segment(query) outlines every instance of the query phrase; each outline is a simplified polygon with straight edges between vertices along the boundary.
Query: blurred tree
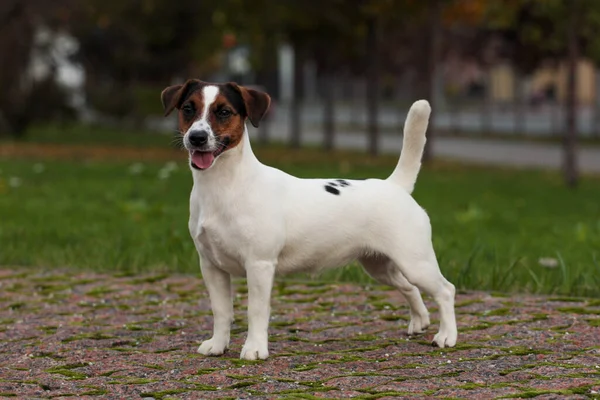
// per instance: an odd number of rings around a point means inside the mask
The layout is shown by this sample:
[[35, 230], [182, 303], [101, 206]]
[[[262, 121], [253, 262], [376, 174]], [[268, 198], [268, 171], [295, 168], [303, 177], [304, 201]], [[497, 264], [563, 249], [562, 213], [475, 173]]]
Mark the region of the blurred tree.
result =
[[208, 0], [203, 1], [187, 0], [172, 2], [165, 0], [90, 0], [77, 4], [71, 19], [72, 31], [81, 43], [79, 57], [86, 70], [88, 97], [95, 109], [110, 115], [121, 117], [136, 111], [136, 89], [145, 85], [152, 85], [155, 92], [176, 78], [181, 80], [211, 69], [215, 54], [222, 48], [223, 34], [227, 25], [225, 3]]
[[33, 44], [35, 28], [30, 10], [25, 3], [18, 0], [0, 2], [0, 54], [11, 56], [3, 58], [0, 73], [0, 118], [4, 125], [0, 131], [5, 131], [14, 136], [21, 136], [29, 123], [26, 104], [29, 98], [29, 91], [23, 83], [23, 76], [28, 66], [30, 59], [30, 51]]
[[564, 139], [564, 170], [565, 180], [568, 186], [573, 187], [577, 185], [578, 177], [578, 172], [576, 162], [577, 116], [576, 105], [577, 85], [577, 65], [579, 57], [579, 45], [577, 35], [577, 28], [581, 18], [581, 2], [578, 0], [571, 0], [568, 9], [567, 44], [568, 60], [567, 87], [567, 97], [566, 101], [567, 117], [567, 124]]
[[15, 137], [20, 137], [24, 135], [28, 126], [36, 120], [53, 118], [71, 113], [65, 94], [57, 84], [52, 69], [43, 79], [37, 80], [33, 77], [32, 58], [35, 49], [39, 55], [45, 55], [51, 49], [39, 47], [35, 37], [39, 32], [38, 28], [45, 26], [53, 28], [60, 27], [64, 13], [65, 2], [61, 0], [46, 2], [42, 0], [5, 0], [0, 3], [0, 54], [3, 55], [0, 71], [0, 135], [5, 134]]
[[577, 182], [576, 139], [577, 135], [576, 74], [576, 66], [580, 56], [587, 56], [596, 62], [600, 62], [600, 45], [596, 37], [600, 27], [600, 2], [593, 0], [572, 0], [568, 1], [556, 0], [511, 0], [506, 2], [495, 0], [490, 10], [504, 10], [489, 20], [491, 28], [502, 35], [505, 44], [506, 54], [521, 73], [528, 74], [535, 70], [544, 61], [567, 62], [568, 71], [565, 110], [567, 123], [563, 134], [564, 166], [565, 181], [570, 186], [575, 186]]

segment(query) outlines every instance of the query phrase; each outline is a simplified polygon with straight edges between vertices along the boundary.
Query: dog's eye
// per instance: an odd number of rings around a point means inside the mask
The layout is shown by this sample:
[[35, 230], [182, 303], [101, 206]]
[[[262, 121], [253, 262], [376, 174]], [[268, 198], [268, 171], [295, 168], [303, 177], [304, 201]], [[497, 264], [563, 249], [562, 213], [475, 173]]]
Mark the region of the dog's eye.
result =
[[217, 111], [216, 115], [220, 118], [226, 118], [232, 115], [232, 113], [230, 110], [226, 109], [221, 109]]
[[182, 108], [183, 115], [186, 117], [192, 117], [194, 114], [194, 108], [190, 103], [186, 103]]

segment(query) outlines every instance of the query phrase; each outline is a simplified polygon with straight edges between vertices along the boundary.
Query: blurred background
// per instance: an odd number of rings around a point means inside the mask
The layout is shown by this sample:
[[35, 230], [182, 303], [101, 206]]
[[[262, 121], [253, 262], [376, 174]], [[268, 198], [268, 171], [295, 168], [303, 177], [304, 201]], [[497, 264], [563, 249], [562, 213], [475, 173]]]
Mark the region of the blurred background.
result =
[[[274, 104], [260, 129], [249, 128], [260, 159], [299, 176], [386, 177], [395, 165], [401, 146], [403, 121], [412, 101], [426, 97], [433, 106], [424, 169], [414, 197], [430, 211], [436, 235], [435, 243], [442, 268], [458, 287], [599, 295], [600, 199], [600, 50], [600, 2], [593, 0], [178, 0], [3, 0], [0, 4], [0, 265], [90, 268], [114, 271], [197, 271], [197, 258], [187, 232], [187, 202], [191, 183], [184, 154], [172, 143], [176, 128], [175, 116], [163, 119], [159, 93], [167, 86], [193, 78], [216, 82], [233, 81], [269, 92]], [[354, 265], [331, 277], [367, 282], [368, 278]]]

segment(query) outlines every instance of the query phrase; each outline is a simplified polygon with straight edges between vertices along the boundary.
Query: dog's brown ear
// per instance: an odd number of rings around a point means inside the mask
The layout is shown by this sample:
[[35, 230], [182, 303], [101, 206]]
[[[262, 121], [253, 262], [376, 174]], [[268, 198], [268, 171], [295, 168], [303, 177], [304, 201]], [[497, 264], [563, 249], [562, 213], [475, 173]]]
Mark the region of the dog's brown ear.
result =
[[271, 102], [271, 99], [269, 95], [263, 92], [256, 90], [243, 87], [232, 82], [228, 84], [239, 93], [242, 97], [248, 118], [254, 127], [258, 127], [261, 120], [268, 110]]
[[170, 86], [161, 92], [160, 96], [160, 100], [163, 104], [163, 108], [165, 109], [165, 117], [170, 114], [177, 106], [183, 85], [173, 85], [175, 86]]
[[161, 93], [161, 101], [165, 112], [164, 116], [167, 116], [176, 108], [180, 98], [181, 93], [181, 89], [182, 89], [184, 85], [173, 85], [175, 86], [170, 86], [164, 89]]
[[165, 112], [165, 117], [169, 115], [175, 108], [179, 108], [191, 93], [201, 87], [206, 83], [196, 79], [191, 79], [186, 81], [183, 85], [176, 85], [165, 88], [161, 93], [161, 99]]

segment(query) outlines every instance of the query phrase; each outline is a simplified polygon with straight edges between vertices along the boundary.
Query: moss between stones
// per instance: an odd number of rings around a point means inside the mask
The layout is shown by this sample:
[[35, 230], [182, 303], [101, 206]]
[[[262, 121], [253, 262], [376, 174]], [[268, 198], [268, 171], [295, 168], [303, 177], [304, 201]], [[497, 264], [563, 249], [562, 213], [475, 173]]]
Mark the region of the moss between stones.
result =
[[481, 322], [479, 324], [467, 327], [459, 327], [458, 330], [460, 332], [465, 332], [477, 330], [483, 330], [488, 328], [494, 325], [493, 323], [487, 322]]
[[483, 315], [484, 316], [503, 316], [511, 314], [511, 309], [507, 307], [503, 308], [500, 308], [484, 312]]
[[592, 309], [581, 307], [561, 307], [556, 309], [564, 313], [568, 313], [586, 315], [600, 315], [600, 310], [596, 309]]
[[519, 346], [512, 346], [514, 347], [505, 348], [501, 349], [501, 350], [511, 354], [521, 356], [519, 355], [541, 354], [550, 354], [553, 352], [552, 351], [545, 349], [537, 349], [529, 347]]
[[[321, 400], [324, 398], [321, 396], [316, 396], [311, 394], [299, 392], [295, 392], [291, 391], [293, 392], [285, 392], [290, 394], [289, 395], [279, 396], [278, 397], [278, 398], [283, 399], [300, 399], [317, 400]], [[279, 392], [282, 393], [284, 392]]]
[[263, 377], [259, 375], [247, 375], [229, 374], [225, 374], [225, 376], [229, 377], [229, 378], [238, 380], [251, 379], [259, 379]]
[[165, 367], [157, 364], [142, 364], [143, 367], [156, 370], [162, 370], [166, 369]]
[[201, 369], [198, 369], [195, 374], [198, 375], [202, 375], [209, 374], [216, 371], [220, 371], [224, 369], [225, 368], [205, 368]]
[[171, 389], [167, 390], [154, 392], [144, 392], [139, 395], [142, 397], [151, 397], [157, 400], [161, 400], [163, 399], [167, 396], [180, 394], [189, 391], [189, 389]]
[[600, 327], [600, 319], [587, 319], [588, 324], [593, 327]]
[[186, 382], [187, 383], [194, 385], [194, 390], [201, 391], [217, 391], [218, 389], [214, 386], [209, 385], [205, 384], [198, 383]]
[[81, 393], [77, 396], [99, 396], [108, 394], [108, 391], [104, 389], [98, 388], [94, 388], [92, 389]]
[[178, 346], [173, 347], [164, 349], [159, 349], [152, 352], [152, 353], [159, 354], [166, 353], [179, 350], [182, 348]]
[[129, 385], [140, 385], [152, 383], [159, 381], [155, 379], [139, 378], [123, 378], [125, 379], [121, 381], [115, 380], [107, 382], [108, 384], [115, 385], [122, 385], [120, 384]]
[[72, 336], [62, 340], [61, 342], [66, 343], [72, 342], [73, 341], [89, 339], [94, 340], [100, 340], [111, 339], [115, 338], [114, 336], [101, 332], [95, 332], [91, 333], [86, 333], [75, 335]]
[[62, 375], [70, 379], [71, 380], [82, 380], [88, 378], [86, 374], [74, 371], [67, 369], [55, 369], [53, 370], [47, 370], [49, 373]]
[[45, 326], [38, 328], [42, 331], [47, 334], [52, 334], [56, 333], [56, 332], [58, 328], [57, 326]]
[[460, 302], [456, 303], [455, 307], [457, 308], [466, 307], [475, 304], [483, 303], [483, 301], [479, 299], [470, 299], [472, 300], [467, 300]]
[[150, 283], [155, 283], [165, 279], [169, 277], [169, 275], [167, 274], [159, 274], [155, 275], [142, 278], [137, 278], [130, 281], [131, 284]]
[[500, 398], [532, 398], [543, 395], [547, 394], [570, 395], [581, 394], [585, 395], [589, 395], [590, 389], [593, 385], [586, 385], [578, 387], [573, 388], [558, 390], [536, 389], [523, 388], [519, 388], [522, 392], [499, 397]]
[[368, 400], [373, 400], [378, 399], [384, 397], [413, 397], [416, 393], [409, 392], [393, 391], [389, 391], [379, 392], [373, 389], [359, 389], [356, 391], [368, 393], [368, 395], [358, 396], [353, 399]]
[[260, 382], [254, 381], [246, 381], [244, 382], [239, 382], [229, 386], [228, 388], [231, 389], [238, 389], [247, 387], [252, 386], [259, 383]]
[[285, 327], [289, 326], [294, 325], [298, 322], [294, 321], [272, 321], [270, 324], [271, 327]]
[[531, 322], [542, 320], [546, 320], [548, 319], [548, 315], [544, 313], [533, 313]]
[[107, 294], [114, 292], [115, 290], [109, 287], [101, 285], [101, 286], [94, 287], [93, 289], [89, 290], [86, 294], [90, 296], [97, 297], [102, 297]]
[[7, 308], [12, 311], [15, 311], [23, 308], [27, 305], [23, 302], [17, 302], [10, 304]]
[[381, 319], [387, 321], [396, 321], [401, 320], [408, 321], [410, 318], [406, 316], [402, 315], [391, 315], [387, 314], [389, 315], [383, 315], [379, 317]]
[[301, 289], [285, 288], [281, 288], [278, 292], [279, 295], [311, 295], [313, 296], [317, 294], [322, 294], [331, 291], [331, 289], [329, 285], [321, 288]]

